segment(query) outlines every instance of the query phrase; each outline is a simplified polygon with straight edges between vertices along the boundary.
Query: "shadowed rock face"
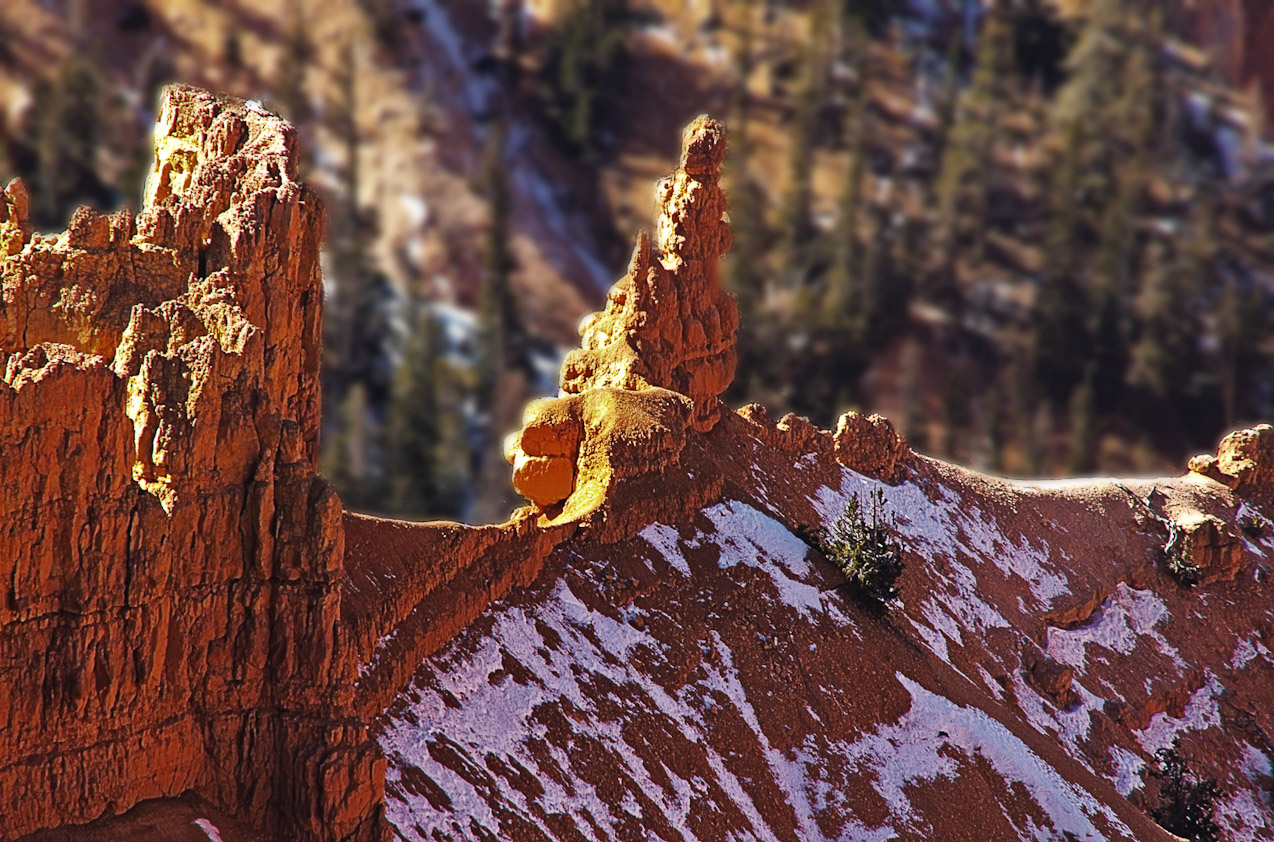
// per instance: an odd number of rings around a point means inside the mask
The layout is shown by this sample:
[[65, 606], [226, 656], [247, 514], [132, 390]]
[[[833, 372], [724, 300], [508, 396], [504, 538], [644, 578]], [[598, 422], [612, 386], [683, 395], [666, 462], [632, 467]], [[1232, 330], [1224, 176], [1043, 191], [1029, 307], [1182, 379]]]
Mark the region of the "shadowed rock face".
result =
[[164, 98], [144, 210], [136, 217], [79, 211], [59, 236], [40, 236], [27, 225], [25, 190], [11, 183], [0, 202], [3, 292], [0, 306], [0, 696], [0, 839], [123, 812], [139, 801], [193, 790], [258, 829], [302, 840], [376, 838], [382, 760], [362, 724], [348, 720], [355, 671], [339, 621], [343, 556], [340, 502], [315, 470], [319, 417], [318, 372], [322, 308], [318, 256], [324, 213], [313, 192], [296, 181], [296, 135], [290, 124], [243, 103], [176, 86]]

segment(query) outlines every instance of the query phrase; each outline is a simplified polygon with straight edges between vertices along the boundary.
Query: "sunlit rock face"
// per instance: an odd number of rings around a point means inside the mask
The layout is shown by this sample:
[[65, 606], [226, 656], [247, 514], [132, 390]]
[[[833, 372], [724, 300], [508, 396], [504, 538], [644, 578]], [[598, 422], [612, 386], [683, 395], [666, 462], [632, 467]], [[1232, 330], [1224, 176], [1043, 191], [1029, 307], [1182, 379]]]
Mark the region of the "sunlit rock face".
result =
[[355, 667], [339, 626], [343, 556], [340, 501], [315, 471], [319, 420], [319, 364], [322, 305], [318, 258], [324, 215], [317, 197], [296, 179], [296, 131], [285, 122], [247, 103], [173, 86], [162, 101], [144, 209], [136, 217], [77, 211], [64, 234], [44, 237], [30, 228], [22, 185], [10, 184], [0, 202], [0, 373], [0, 696], [0, 839], [119, 814], [140, 801], [194, 791], [257, 830], [310, 840], [378, 838], [381, 756], [362, 725], [347, 722]]

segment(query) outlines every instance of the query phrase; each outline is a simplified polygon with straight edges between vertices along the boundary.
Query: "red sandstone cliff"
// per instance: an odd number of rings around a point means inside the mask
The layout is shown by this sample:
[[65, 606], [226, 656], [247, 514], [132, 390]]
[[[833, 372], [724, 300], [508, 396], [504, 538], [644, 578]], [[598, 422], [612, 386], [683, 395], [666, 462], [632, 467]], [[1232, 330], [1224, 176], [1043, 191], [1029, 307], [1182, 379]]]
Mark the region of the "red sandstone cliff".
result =
[[[205, 801], [264, 839], [414, 839], [1169, 839], [1144, 813], [1155, 797], [1146, 764], [1177, 735], [1196, 769], [1225, 787], [1220, 816], [1228, 840], [1269, 836], [1274, 684], [1270, 570], [1274, 559], [1274, 429], [1238, 432], [1179, 479], [1029, 484], [989, 478], [912, 453], [886, 419], [846, 413], [833, 433], [792, 416], [773, 423], [757, 405], [733, 413], [718, 400], [733, 371], [734, 305], [718, 286], [716, 261], [729, 242], [717, 172], [725, 144], [721, 126], [703, 118], [688, 128], [680, 168], [662, 184], [654, 237], [640, 238], [631, 265], [562, 368], [562, 397], [533, 404], [506, 450], [530, 504], [501, 525], [413, 524], [348, 514], [314, 470], [320, 294], [316, 255], [321, 210], [296, 179], [291, 127], [244, 104], [177, 87], [166, 98], [146, 209], [136, 220], [79, 213], [64, 236], [41, 239], [27, 229], [20, 186], [5, 192], [0, 412], [4, 512], [0, 663], [9, 692], [0, 703], [0, 839], [59, 825], [75, 841], [188, 823]], [[880, 489], [898, 520], [907, 558], [900, 603], [885, 614], [860, 607], [810, 539], [855, 495]], [[1176, 530], [1203, 573], [1198, 587], [1182, 587], [1164, 570], [1162, 547]]]
[[0, 839], [120, 813], [141, 800], [195, 791], [261, 830], [299, 840], [378, 839], [381, 761], [364, 722], [352, 716], [353, 667], [339, 622], [343, 557], [340, 502], [315, 471], [319, 413], [318, 372], [322, 303], [318, 256], [324, 213], [313, 192], [296, 181], [296, 133], [287, 123], [242, 103], [175, 86], [164, 99], [145, 209], [136, 217], [77, 212], [65, 234], [44, 237], [29, 230], [22, 184], [10, 184], [0, 205], [3, 284], [0, 321], [0, 566]]

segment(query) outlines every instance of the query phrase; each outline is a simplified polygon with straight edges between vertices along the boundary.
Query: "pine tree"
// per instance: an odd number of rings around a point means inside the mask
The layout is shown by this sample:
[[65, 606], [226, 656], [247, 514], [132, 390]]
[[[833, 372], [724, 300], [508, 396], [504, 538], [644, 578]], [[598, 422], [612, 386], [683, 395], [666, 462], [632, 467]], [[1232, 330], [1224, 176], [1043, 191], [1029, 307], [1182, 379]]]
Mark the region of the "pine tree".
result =
[[496, 405], [496, 395], [504, 374], [515, 369], [527, 371], [527, 341], [511, 280], [514, 262], [510, 246], [511, 240], [510, 221], [511, 207], [505, 146], [506, 126], [502, 121], [492, 126], [483, 158], [481, 179], [490, 214], [483, 240], [481, 285], [479, 301], [479, 384], [481, 405], [489, 410]]
[[1156, 14], [1152, 14], [1149, 23], [1139, 30], [1125, 28], [1127, 44], [1118, 81], [1119, 95], [1114, 101], [1103, 143], [1115, 147], [1106, 154], [1111, 160], [1114, 191], [1101, 217], [1099, 250], [1096, 259], [1096, 269], [1103, 282], [1112, 286], [1116, 294], [1126, 298], [1134, 246], [1135, 223], [1142, 210], [1143, 199], [1150, 174], [1154, 169], [1154, 143], [1159, 133], [1157, 101], [1163, 88], [1158, 72], [1156, 57], [1162, 37]]
[[778, 274], [789, 287], [799, 287], [804, 275], [806, 261], [805, 248], [813, 233], [811, 217], [812, 178], [815, 120], [818, 98], [819, 77], [822, 71], [815, 56], [816, 51], [811, 50], [796, 98], [788, 136], [788, 155], [787, 178], [777, 222], [778, 236]]
[[1247, 410], [1243, 399], [1253, 391], [1250, 387], [1259, 372], [1269, 369], [1261, 350], [1261, 343], [1267, 334], [1269, 319], [1267, 302], [1259, 286], [1253, 283], [1245, 295], [1233, 277], [1226, 277], [1219, 303], [1218, 323], [1220, 340], [1220, 363], [1223, 422], [1226, 429], [1233, 428]]
[[320, 464], [322, 472], [336, 488], [344, 503], [351, 508], [363, 508], [370, 503], [371, 479], [369, 464], [369, 446], [370, 440], [368, 398], [366, 387], [362, 383], [354, 382], [339, 401], [336, 422], [328, 439], [323, 442]]
[[954, 121], [944, 147], [937, 189], [938, 214], [935, 236], [941, 273], [951, 277], [962, 228], [970, 228], [973, 235], [973, 257], [978, 260], [982, 258], [988, 201], [991, 184], [993, 151], [1006, 78], [1010, 73], [1010, 30], [1004, 13], [996, 6], [987, 12], [980, 35], [976, 62], [970, 84], [959, 98]]
[[386, 413], [384, 453], [388, 475], [386, 507], [395, 514], [407, 516], [457, 516], [463, 504], [468, 450], [463, 434], [460, 399], [464, 391], [447, 356], [440, 325], [427, 308], [421, 306], [405, 344], [401, 362], [395, 373]]
[[723, 284], [736, 299], [740, 316], [736, 348], [739, 355], [738, 374], [732, 384], [730, 398], [737, 401], [755, 397], [754, 384], [771, 381], [774, 377], [769, 369], [771, 354], [761, 339], [765, 300], [765, 274], [763, 270], [767, 248], [767, 233], [764, 215], [764, 195], [751, 177], [749, 129], [751, 106], [748, 82], [754, 65], [753, 24], [753, 0], [741, 0], [736, 13], [739, 37], [734, 54], [735, 82], [731, 95], [729, 156], [726, 172], [726, 188], [733, 241], [731, 252], [723, 266]]
[[105, 92], [87, 49], [81, 44], [79, 49], [73, 50], [53, 74], [37, 82], [35, 97], [42, 106], [34, 111], [30, 134], [37, 158], [38, 169], [33, 179], [32, 216], [37, 227], [52, 228], [61, 226], [74, 208], [83, 202], [102, 206], [111, 202], [108, 192], [99, 177], [97, 169], [98, 145]]
[[1193, 279], [1185, 276], [1171, 249], [1163, 243], [1154, 240], [1147, 248], [1146, 267], [1142, 273], [1142, 288], [1135, 305], [1138, 327], [1138, 337], [1132, 351], [1131, 384], [1144, 390], [1162, 404], [1171, 403], [1189, 388], [1189, 382], [1183, 382], [1182, 372], [1197, 371], [1196, 362], [1198, 349], [1199, 323], [1188, 288]]
[[1095, 393], [1092, 383], [1093, 370], [1091, 366], [1088, 375], [1072, 395], [1070, 406], [1071, 438], [1071, 451], [1067, 467], [1068, 472], [1073, 475], [1087, 475], [1096, 471], [1099, 445], [1095, 400]]
[[[860, 48], [854, 51], [860, 55], [857, 87], [846, 120], [846, 132], [848, 139], [848, 159], [837, 219], [833, 232], [832, 265], [828, 274], [827, 291], [821, 310], [822, 318], [834, 325], [841, 325], [861, 339], [873, 315], [867, 309], [860, 272], [859, 234], [863, 179], [865, 170], [867, 123], [870, 77], [866, 51]], [[862, 43], [861, 32], [850, 36], [856, 46]], [[856, 21], [851, 20], [845, 24], [853, 30], [856, 26]]]
[[569, 150], [589, 162], [595, 161], [606, 149], [599, 133], [608, 119], [607, 103], [622, 90], [623, 73], [627, 58], [626, 38], [630, 20], [627, 0], [574, 0], [543, 40], [540, 78], [544, 81], [539, 92], [548, 118], [563, 145]]
[[[313, 59], [313, 48], [309, 34], [307, 18], [301, 0], [292, 0], [287, 30], [283, 47], [283, 56], [274, 87], [274, 98], [283, 117], [296, 124], [308, 122], [312, 115], [307, 90], [308, 68]], [[348, 66], [338, 78], [338, 85], [341, 89], [341, 104], [348, 109], [350, 92], [346, 89], [355, 85], [355, 68]], [[351, 40], [347, 43], [343, 59], [352, 63], [355, 58]]]
[[1179, 738], [1174, 738], [1172, 746], [1156, 751], [1157, 768], [1150, 769], [1152, 776], [1160, 780], [1159, 796], [1160, 804], [1151, 810], [1151, 817], [1164, 829], [1193, 842], [1214, 842], [1220, 838], [1221, 830], [1214, 817], [1216, 803], [1224, 794], [1215, 780], [1198, 776], [1190, 770], [1179, 749]]
[[339, 175], [339, 185], [329, 220], [328, 254], [328, 297], [325, 321], [325, 351], [330, 357], [330, 368], [346, 381], [359, 375], [366, 367], [355, 348], [361, 344], [358, 335], [360, 327], [355, 316], [368, 287], [374, 280], [369, 251], [373, 231], [371, 221], [360, 205], [361, 179], [361, 135], [358, 117], [359, 89], [359, 56], [352, 38], [342, 46], [342, 60], [337, 74], [333, 97], [328, 106], [330, 126], [345, 156]]

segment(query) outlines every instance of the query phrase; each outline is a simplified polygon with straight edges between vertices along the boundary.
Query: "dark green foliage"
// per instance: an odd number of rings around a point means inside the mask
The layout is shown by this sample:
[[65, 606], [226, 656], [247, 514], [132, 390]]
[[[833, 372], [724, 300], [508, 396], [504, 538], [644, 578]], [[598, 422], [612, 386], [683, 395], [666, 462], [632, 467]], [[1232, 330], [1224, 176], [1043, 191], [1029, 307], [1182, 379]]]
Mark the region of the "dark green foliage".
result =
[[413, 330], [407, 339], [401, 362], [394, 376], [384, 424], [384, 447], [387, 481], [385, 508], [396, 515], [457, 517], [464, 499], [468, 454], [463, 435], [463, 421], [460, 405], [465, 389], [454, 363], [446, 358], [440, 325], [427, 309], [421, 308]]
[[857, 495], [850, 499], [844, 512], [821, 538], [821, 552], [846, 575], [847, 584], [859, 599], [870, 605], [883, 606], [898, 597], [897, 581], [903, 570], [902, 548], [897, 536], [896, 517], [886, 512], [883, 490], [877, 488], [869, 495], [866, 507]]
[[1215, 780], [1200, 777], [1191, 771], [1179, 750], [1179, 737], [1170, 746], [1156, 752], [1158, 767], [1151, 770], [1151, 775], [1159, 780], [1159, 806], [1150, 811], [1151, 817], [1162, 827], [1172, 833], [1194, 842], [1215, 842], [1220, 839], [1221, 828], [1214, 819], [1215, 803], [1224, 794]]
[[1192, 561], [1191, 543], [1188, 534], [1182, 532], [1174, 522], [1168, 520], [1169, 539], [1164, 548], [1164, 557], [1166, 568], [1179, 584], [1190, 588], [1200, 581], [1202, 574], [1201, 568]]
[[[314, 50], [310, 39], [307, 22], [297, 2], [293, 4], [284, 44], [283, 57], [275, 82], [273, 100], [282, 116], [295, 123], [307, 122], [312, 115], [306, 90], [308, 68], [313, 58]], [[352, 84], [352, 70], [347, 70], [351, 75], [342, 79], [341, 84]], [[242, 52], [236, 38], [234, 42], [234, 53]]]
[[114, 194], [102, 181], [98, 172], [99, 139], [102, 132], [102, 120], [109, 93], [103, 85], [100, 74], [87, 55], [74, 50], [56, 71], [36, 84], [35, 98], [42, 106], [34, 110], [29, 131], [37, 160], [37, 171], [33, 174], [32, 195], [32, 215], [37, 227], [52, 229], [63, 225], [73, 209], [84, 202], [104, 209], [113, 203]]
[[501, 122], [492, 127], [484, 155], [481, 187], [489, 204], [490, 216], [483, 240], [481, 285], [479, 301], [479, 333], [480, 351], [478, 376], [481, 402], [485, 408], [494, 405], [502, 373], [517, 370], [527, 371], [527, 340], [518, 310], [517, 300], [511, 284], [511, 276], [515, 265], [511, 249], [511, 197], [508, 184], [508, 165], [505, 159], [505, 125]]
[[626, 33], [631, 21], [627, 0], [573, 0], [569, 11], [560, 18], [544, 39], [541, 53], [538, 95], [549, 123], [560, 143], [569, 151], [589, 161], [595, 161], [606, 150], [601, 135], [610, 117], [607, 103], [616, 99], [622, 91], [623, 71], [627, 62]]

